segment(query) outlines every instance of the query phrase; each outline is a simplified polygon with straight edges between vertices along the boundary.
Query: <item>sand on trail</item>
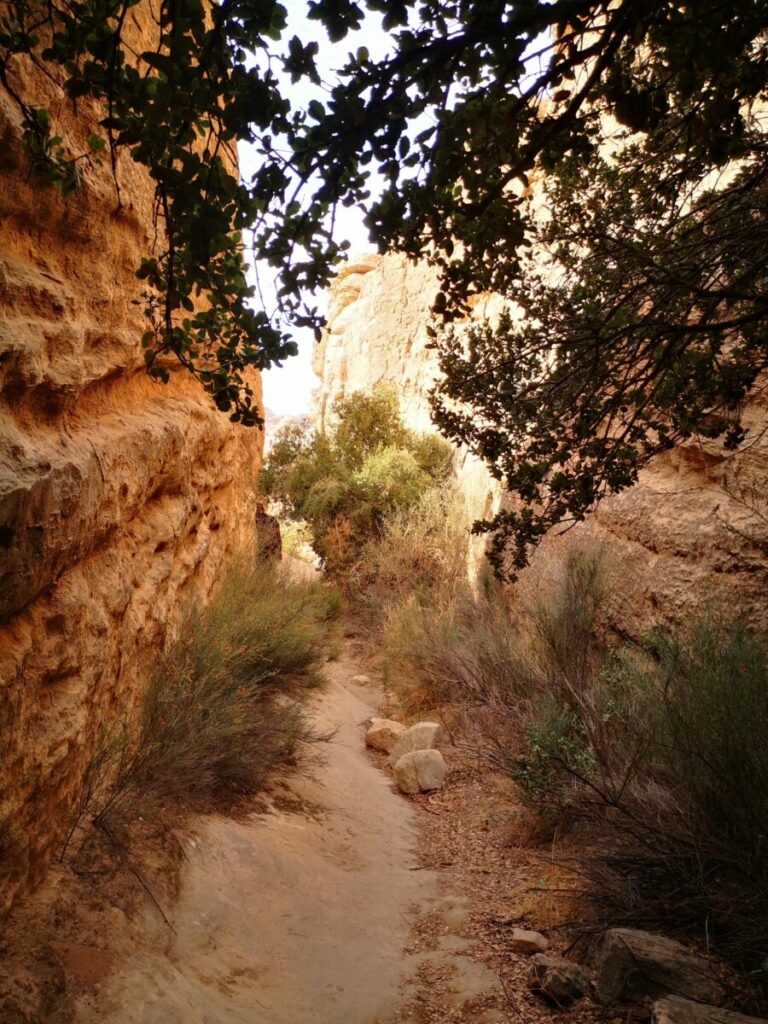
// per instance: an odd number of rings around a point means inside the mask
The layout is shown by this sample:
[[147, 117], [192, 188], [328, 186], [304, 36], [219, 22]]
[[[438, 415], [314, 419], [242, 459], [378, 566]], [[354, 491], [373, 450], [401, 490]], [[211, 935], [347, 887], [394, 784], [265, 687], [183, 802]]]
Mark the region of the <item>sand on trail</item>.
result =
[[319, 759], [310, 776], [291, 779], [287, 791], [291, 799], [277, 801], [269, 812], [238, 821], [214, 817], [202, 819], [189, 845], [179, 901], [172, 914], [175, 931], [163, 955], [154, 942], [124, 950], [90, 1010], [78, 1020], [125, 1024], [370, 1024], [387, 1019], [402, 1002], [405, 977], [412, 967], [403, 956], [413, 911], [436, 900], [436, 875], [417, 868], [415, 812], [365, 753], [362, 725], [375, 709], [376, 690], [350, 682], [356, 667], [348, 656], [327, 666], [328, 685], [316, 699], [312, 718], [319, 729], [336, 729], [332, 741], [321, 746]]

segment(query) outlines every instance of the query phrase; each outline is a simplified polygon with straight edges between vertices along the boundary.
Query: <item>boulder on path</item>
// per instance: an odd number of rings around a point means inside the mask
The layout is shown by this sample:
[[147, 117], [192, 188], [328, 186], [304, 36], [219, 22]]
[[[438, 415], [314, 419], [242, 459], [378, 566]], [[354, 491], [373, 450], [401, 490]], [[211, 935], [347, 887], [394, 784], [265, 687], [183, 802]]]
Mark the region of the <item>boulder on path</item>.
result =
[[710, 1005], [699, 1003], [677, 996], [669, 996], [654, 1003], [652, 1010], [651, 1024], [766, 1024], [760, 1019]]
[[415, 724], [407, 729], [397, 742], [390, 754], [390, 766], [395, 767], [400, 759], [405, 755], [415, 751], [432, 749], [436, 746], [442, 735], [442, 727], [436, 722], [423, 721]]
[[598, 999], [605, 1004], [615, 1001], [636, 1002], [646, 997], [655, 997], [672, 994], [707, 1003], [721, 1002], [725, 995], [725, 988], [716, 975], [711, 962], [695, 954], [678, 942], [652, 933], [626, 928], [615, 928], [607, 932], [598, 952], [595, 963], [597, 971], [596, 992]]
[[410, 794], [437, 789], [441, 787], [447, 773], [447, 768], [442, 755], [438, 750], [432, 749], [413, 751], [402, 756], [395, 766], [395, 776], [398, 786], [402, 792]]
[[362, 686], [366, 686], [372, 683], [371, 677], [367, 675], [363, 674], [358, 674], [351, 677], [351, 682]]
[[519, 928], [514, 928], [509, 939], [509, 946], [512, 952], [523, 955], [539, 953], [543, 952], [548, 945], [548, 941], [545, 936], [538, 932]]
[[389, 754], [406, 729], [404, 725], [394, 720], [379, 718], [372, 718], [371, 724], [366, 733], [366, 746]]
[[528, 984], [530, 989], [542, 995], [558, 1006], [565, 1006], [590, 992], [590, 982], [585, 970], [579, 965], [563, 958], [555, 958], [539, 953], [533, 956], [528, 976]]

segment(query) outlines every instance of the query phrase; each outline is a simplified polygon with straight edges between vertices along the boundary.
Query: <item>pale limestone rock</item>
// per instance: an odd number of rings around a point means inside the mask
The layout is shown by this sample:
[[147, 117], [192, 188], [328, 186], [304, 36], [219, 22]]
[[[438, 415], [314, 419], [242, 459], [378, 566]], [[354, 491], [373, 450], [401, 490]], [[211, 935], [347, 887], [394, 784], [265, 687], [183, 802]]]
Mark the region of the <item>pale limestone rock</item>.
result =
[[[329, 423], [334, 402], [356, 391], [366, 391], [383, 382], [396, 386], [405, 424], [417, 431], [433, 431], [427, 395], [440, 373], [427, 331], [431, 307], [438, 289], [436, 271], [425, 264], [415, 265], [402, 256], [369, 254], [353, 258], [343, 267], [331, 285], [326, 328], [320, 342], [313, 350], [313, 367], [321, 382], [315, 394], [314, 422], [321, 430]], [[465, 501], [467, 526], [474, 518], [488, 517], [497, 508], [501, 492], [481, 461], [463, 449], [456, 453], [455, 466]], [[484, 543], [483, 538], [470, 539], [470, 564], [479, 563]], [[490, 313], [492, 303], [479, 299], [472, 314], [481, 317]]]
[[[20, 116], [5, 92], [0, 89], [0, 120], [3, 126], [0, 177], [0, 695], [0, 822], [9, 827], [14, 853], [0, 868], [0, 914], [19, 893], [38, 885], [68, 826], [86, 765], [100, 733], [119, 716], [134, 714], [146, 678], [191, 596], [208, 597], [229, 549], [253, 538], [253, 484], [261, 459], [261, 432], [234, 426], [187, 375], [174, 369], [167, 387], [150, 381], [143, 368], [141, 337], [146, 328], [134, 271], [153, 243], [153, 188], [145, 172], [124, 155], [117, 161], [124, 205], [119, 210], [108, 160], [92, 159], [83, 188], [65, 198], [30, 175], [23, 149]], [[76, 153], [87, 150], [84, 139], [96, 129], [90, 105], [56, 102], [67, 147]], [[51, 83], [20, 60], [13, 70], [32, 99], [50, 107]], [[139, 52], [154, 46], [148, 6], [133, 7], [127, 31]]]
[[408, 753], [399, 758], [394, 769], [396, 782], [401, 791], [408, 794], [415, 794], [421, 791], [428, 791], [440, 788], [447, 774], [447, 768], [442, 755], [437, 749], [422, 749]]
[[370, 685], [372, 682], [371, 678], [367, 675], [363, 674], [358, 674], [350, 678], [351, 682], [361, 686]]
[[514, 928], [508, 941], [509, 948], [516, 953], [525, 955], [530, 954], [541, 953], [547, 948], [548, 942], [545, 936], [538, 932], [519, 928]]
[[389, 754], [405, 730], [405, 726], [401, 723], [388, 719], [374, 718], [366, 733], [366, 746]]
[[677, 996], [668, 996], [655, 1002], [652, 1009], [651, 1024], [765, 1024], [764, 1020], [709, 1005], [700, 1003]]
[[434, 748], [441, 738], [442, 734], [442, 727], [437, 723], [425, 721], [417, 723], [406, 730], [398, 740], [390, 754], [390, 765], [394, 767], [400, 758], [406, 754], [414, 751]]
[[674, 994], [709, 1003], [721, 1001], [726, 992], [710, 961], [696, 954], [678, 942], [659, 935], [628, 928], [614, 928], [605, 934], [595, 960], [597, 975], [595, 988], [598, 999], [605, 1004], [616, 1001], [635, 1002], [644, 998]]
[[544, 996], [549, 1000], [559, 1006], [565, 1006], [590, 992], [589, 978], [581, 966], [563, 958], [555, 958], [539, 953], [532, 958], [528, 976], [528, 986], [534, 991]]

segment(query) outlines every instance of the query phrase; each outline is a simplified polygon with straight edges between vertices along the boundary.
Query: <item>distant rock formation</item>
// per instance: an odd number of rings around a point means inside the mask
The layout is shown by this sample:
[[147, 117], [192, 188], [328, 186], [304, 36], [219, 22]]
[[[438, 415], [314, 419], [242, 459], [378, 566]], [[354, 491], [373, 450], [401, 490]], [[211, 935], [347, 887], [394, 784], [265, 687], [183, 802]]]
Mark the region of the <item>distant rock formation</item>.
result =
[[[410, 263], [404, 256], [370, 254], [352, 259], [341, 268], [330, 289], [326, 329], [313, 354], [313, 368], [321, 381], [314, 397], [313, 420], [319, 429], [325, 426], [335, 401], [360, 390], [366, 391], [384, 382], [396, 386], [404, 421], [415, 431], [435, 430], [430, 417], [428, 395], [439, 374], [426, 330], [438, 285], [434, 270], [426, 265]], [[468, 521], [491, 515], [500, 501], [500, 490], [479, 460], [463, 450], [456, 455], [456, 470], [466, 502]], [[471, 545], [470, 558], [472, 566], [476, 566], [482, 557], [484, 542], [476, 538]], [[484, 316], [490, 304], [479, 303], [474, 315]]]

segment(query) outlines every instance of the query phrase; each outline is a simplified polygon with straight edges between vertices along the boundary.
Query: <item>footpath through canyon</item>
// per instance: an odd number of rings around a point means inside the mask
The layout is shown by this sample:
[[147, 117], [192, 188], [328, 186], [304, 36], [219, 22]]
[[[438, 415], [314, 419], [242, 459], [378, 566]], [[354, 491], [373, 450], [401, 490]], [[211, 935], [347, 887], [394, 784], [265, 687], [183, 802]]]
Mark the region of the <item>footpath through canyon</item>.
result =
[[329, 741], [319, 745], [308, 771], [272, 786], [266, 810], [233, 819], [203, 817], [186, 839], [178, 902], [168, 914], [174, 935], [147, 901], [143, 911], [144, 942], [115, 930], [109, 953], [78, 944], [58, 951], [78, 992], [75, 1020], [80, 1024], [317, 1024], [375, 1024], [433, 1020], [429, 1008], [440, 990], [441, 1020], [496, 1022], [507, 1019], [489, 1007], [501, 995], [496, 972], [465, 954], [471, 944], [458, 933], [469, 918], [469, 899], [422, 864], [418, 810], [394, 789], [393, 782], [365, 748], [365, 727], [382, 695], [346, 647], [341, 658], [326, 666], [327, 685], [315, 698], [312, 720]]

